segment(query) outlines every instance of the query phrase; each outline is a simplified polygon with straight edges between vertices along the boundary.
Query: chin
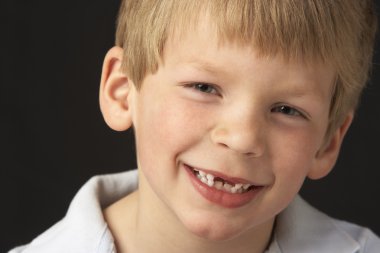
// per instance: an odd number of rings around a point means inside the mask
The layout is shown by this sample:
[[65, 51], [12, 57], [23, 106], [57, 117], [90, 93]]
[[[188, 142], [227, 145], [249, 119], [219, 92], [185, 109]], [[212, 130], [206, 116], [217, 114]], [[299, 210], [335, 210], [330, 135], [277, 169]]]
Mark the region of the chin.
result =
[[184, 224], [187, 230], [196, 236], [205, 240], [218, 242], [219, 241], [226, 241], [234, 238], [238, 236], [244, 232], [248, 228], [238, 227], [236, 223], [234, 225], [230, 224], [226, 224], [226, 222], [216, 222], [216, 220], [211, 221], [209, 220], [205, 222], [197, 221], [199, 222], [194, 222], [194, 218], [187, 223]]

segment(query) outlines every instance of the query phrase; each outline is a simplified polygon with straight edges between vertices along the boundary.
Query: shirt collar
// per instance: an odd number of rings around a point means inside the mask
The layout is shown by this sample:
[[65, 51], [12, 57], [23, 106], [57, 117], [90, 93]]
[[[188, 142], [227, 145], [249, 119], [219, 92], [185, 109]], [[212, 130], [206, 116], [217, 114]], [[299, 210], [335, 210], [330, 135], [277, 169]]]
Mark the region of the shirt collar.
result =
[[62, 232], [66, 234], [67, 238], [73, 237], [73, 244], [64, 246], [64, 248], [74, 248], [78, 246], [83, 249], [87, 249], [82, 252], [114, 252], [114, 245], [112, 236], [103, 217], [102, 209], [106, 207], [119, 199], [133, 191], [137, 188], [137, 171], [131, 171], [127, 172], [92, 177], [78, 192], [71, 203], [65, 219], [65, 228]]
[[299, 252], [320, 253], [337, 252], [338, 248], [340, 253], [353, 253], [358, 251], [360, 247], [357, 241], [352, 238], [348, 233], [336, 226], [336, 224], [333, 219], [315, 209], [305, 202], [301, 197], [297, 196], [291, 204], [277, 217], [274, 240], [267, 253], [295, 253]]

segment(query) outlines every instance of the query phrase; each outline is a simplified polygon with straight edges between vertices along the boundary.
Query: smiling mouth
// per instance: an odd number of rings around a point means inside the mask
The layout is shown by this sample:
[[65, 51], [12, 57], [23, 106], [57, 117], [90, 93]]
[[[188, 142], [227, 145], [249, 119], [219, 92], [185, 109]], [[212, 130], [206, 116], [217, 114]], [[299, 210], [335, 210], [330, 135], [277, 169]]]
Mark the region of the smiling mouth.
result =
[[236, 194], [240, 194], [248, 192], [258, 188], [258, 186], [246, 183], [247, 184], [241, 183], [234, 183], [222, 178], [205, 172], [196, 168], [191, 167], [190, 169], [191, 169], [193, 173], [200, 182], [212, 188], [229, 193]]

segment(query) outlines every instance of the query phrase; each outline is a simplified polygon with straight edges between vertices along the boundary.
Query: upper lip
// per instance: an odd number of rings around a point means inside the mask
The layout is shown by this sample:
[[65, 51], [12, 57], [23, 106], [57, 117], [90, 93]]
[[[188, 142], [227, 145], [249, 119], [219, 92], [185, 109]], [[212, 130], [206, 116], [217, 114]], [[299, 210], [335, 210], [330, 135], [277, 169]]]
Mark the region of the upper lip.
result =
[[212, 170], [204, 169], [200, 167], [193, 166], [188, 164], [185, 164], [185, 166], [187, 166], [195, 170], [200, 170], [208, 174], [210, 174], [216, 177], [218, 177], [222, 179], [227, 182], [229, 182], [235, 184], [250, 184], [255, 186], [259, 186], [258, 184], [249, 180], [243, 178], [230, 176], [223, 174], [223, 173]]

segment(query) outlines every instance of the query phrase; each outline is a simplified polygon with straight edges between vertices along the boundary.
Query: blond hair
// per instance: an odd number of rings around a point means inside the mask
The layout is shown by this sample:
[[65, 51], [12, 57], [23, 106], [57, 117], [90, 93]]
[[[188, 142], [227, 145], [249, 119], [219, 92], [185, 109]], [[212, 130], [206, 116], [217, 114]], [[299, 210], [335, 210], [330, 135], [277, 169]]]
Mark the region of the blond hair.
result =
[[348, 112], [356, 108], [362, 91], [368, 78], [372, 57], [377, 21], [372, 1], [368, 0], [122, 0], [117, 23], [116, 44], [124, 49], [123, 69], [127, 72], [138, 89], [147, 73], [153, 73], [157, 70], [167, 38], [173, 30], [181, 30], [185, 31], [192, 25], [196, 25], [197, 19], [206, 13], [210, 16], [217, 28], [219, 38], [251, 45], [264, 56], [273, 56], [279, 53], [288, 59], [301, 57], [310, 62], [317, 60], [329, 63], [336, 69], [336, 82], [330, 108], [330, 120], [327, 135], [331, 134], [342, 123]]

